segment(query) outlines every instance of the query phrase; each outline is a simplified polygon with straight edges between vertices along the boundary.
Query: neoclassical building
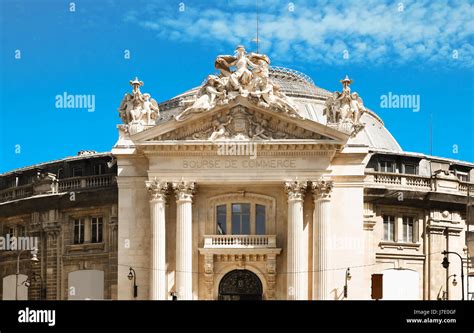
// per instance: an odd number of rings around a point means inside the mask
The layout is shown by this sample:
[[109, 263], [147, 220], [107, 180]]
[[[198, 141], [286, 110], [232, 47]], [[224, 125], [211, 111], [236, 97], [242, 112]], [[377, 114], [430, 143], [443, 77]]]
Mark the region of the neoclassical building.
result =
[[[247, 53], [239, 46], [234, 55], [217, 56], [214, 66], [217, 72], [208, 76], [202, 85], [159, 104], [149, 94], [140, 92], [144, 82], [131, 80], [132, 92], [125, 95], [119, 109], [122, 124], [118, 125], [118, 140], [109, 154], [83, 153], [79, 156], [12, 171], [1, 175], [0, 219], [3, 235], [38, 235], [40, 265], [33, 265], [26, 254], [19, 260], [23, 278], [31, 280], [30, 287], [21, 284], [22, 296], [36, 299], [81, 299], [85, 298], [170, 300], [228, 300], [251, 299], [276, 300], [322, 300], [371, 299], [373, 274], [382, 274], [384, 299], [462, 299], [461, 264], [463, 269], [465, 298], [471, 298], [474, 284], [469, 257], [473, 253], [469, 225], [472, 221], [473, 163], [403, 151], [376, 114], [365, 106], [360, 96], [351, 90], [352, 79], [341, 79], [341, 91], [332, 93], [318, 87], [304, 74], [286, 68], [270, 67], [270, 59], [263, 54]], [[13, 294], [5, 289], [12, 284], [17, 256], [4, 250], [0, 255], [0, 270], [3, 280], [1, 291], [5, 300]], [[448, 251], [449, 268], [442, 267], [443, 251]]]

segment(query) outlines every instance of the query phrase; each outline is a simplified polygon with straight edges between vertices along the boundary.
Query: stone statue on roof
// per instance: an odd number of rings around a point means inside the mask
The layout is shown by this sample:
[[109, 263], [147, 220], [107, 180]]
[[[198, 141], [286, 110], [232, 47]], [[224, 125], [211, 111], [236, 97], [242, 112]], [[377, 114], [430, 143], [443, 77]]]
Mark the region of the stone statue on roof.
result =
[[350, 85], [353, 81], [346, 75], [344, 79], [340, 81], [343, 86], [342, 92], [335, 92], [326, 100], [323, 115], [326, 115], [327, 119], [327, 125], [336, 128], [353, 136], [355, 136], [364, 126], [360, 121], [362, 114], [367, 111], [360, 96], [356, 92], [351, 93]]
[[142, 131], [145, 129], [154, 125], [155, 121], [159, 116], [159, 108], [157, 102], [147, 93], [142, 94], [140, 88], [144, 83], [136, 78], [130, 81], [130, 85], [132, 85], [132, 93], [126, 93], [122, 101], [118, 110], [121, 118], [124, 124], [122, 126], [124, 130], [132, 134]]

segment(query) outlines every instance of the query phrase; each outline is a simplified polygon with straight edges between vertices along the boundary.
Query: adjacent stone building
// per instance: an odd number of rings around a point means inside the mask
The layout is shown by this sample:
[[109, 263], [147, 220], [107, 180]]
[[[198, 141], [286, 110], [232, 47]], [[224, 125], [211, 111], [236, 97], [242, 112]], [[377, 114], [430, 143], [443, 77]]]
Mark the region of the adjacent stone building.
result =
[[[286, 68], [270, 67], [268, 56], [246, 52], [239, 46], [234, 56], [218, 56], [215, 63], [218, 74], [209, 76], [202, 85], [160, 104], [139, 90], [144, 82], [132, 80], [133, 92], [125, 95], [119, 109], [123, 124], [118, 126], [119, 139], [110, 153], [81, 152], [79, 156], [20, 169], [0, 175], [0, 223], [3, 234], [39, 236], [38, 263], [33, 263], [27, 250], [20, 258], [20, 279], [16, 277], [17, 250], [0, 252], [1, 293], [4, 299], [12, 298], [11, 287], [19, 280], [20, 297], [34, 299], [173, 299], [209, 299], [320, 300], [371, 299], [371, 275], [383, 274], [383, 299], [461, 299], [461, 257], [465, 279], [465, 298], [471, 298], [474, 285], [470, 271], [468, 244], [470, 239], [468, 207], [472, 207], [474, 163], [404, 152], [376, 114], [365, 107], [359, 95], [351, 90], [352, 79], [343, 78], [341, 92], [331, 93], [317, 86], [304, 74]], [[442, 268], [443, 251], [448, 251], [449, 268]], [[22, 281], [30, 281], [29, 289]]]
[[[117, 294], [117, 208], [116, 161], [110, 153], [98, 153], [87, 151], [80, 151], [78, 156], [22, 168], [1, 175], [0, 208], [1, 233], [3, 237], [36, 237], [38, 241], [38, 262], [30, 261], [30, 251], [0, 251], [0, 274], [3, 281], [0, 290], [3, 299], [15, 299], [16, 292], [19, 299], [75, 299], [79, 292], [82, 299], [93, 298], [115, 299]], [[17, 266], [18, 262], [20, 275], [16, 283]]]

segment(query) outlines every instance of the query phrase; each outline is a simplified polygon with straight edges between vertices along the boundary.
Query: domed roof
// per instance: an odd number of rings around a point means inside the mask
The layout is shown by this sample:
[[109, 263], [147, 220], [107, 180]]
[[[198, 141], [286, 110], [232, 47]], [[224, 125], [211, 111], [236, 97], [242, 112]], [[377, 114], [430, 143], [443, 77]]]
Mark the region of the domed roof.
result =
[[[292, 98], [298, 108], [300, 115], [306, 118], [324, 124], [328, 123], [326, 117], [323, 113], [324, 105], [326, 100], [332, 93], [315, 85], [312, 79], [303, 73], [291, 69], [280, 67], [269, 67], [269, 75], [273, 82], [277, 83], [283, 93]], [[375, 150], [383, 150], [397, 152], [402, 152], [401, 148], [390, 132], [386, 129], [382, 120], [373, 111], [369, 110], [363, 114], [360, 121], [365, 124], [364, 129], [357, 134], [356, 137], [350, 139], [349, 144], [355, 144], [366, 145]], [[159, 104], [161, 112], [161, 118], [159, 122], [165, 122], [185, 109], [188, 104], [195, 99], [202, 85], [185, 92], [169, 100]]]

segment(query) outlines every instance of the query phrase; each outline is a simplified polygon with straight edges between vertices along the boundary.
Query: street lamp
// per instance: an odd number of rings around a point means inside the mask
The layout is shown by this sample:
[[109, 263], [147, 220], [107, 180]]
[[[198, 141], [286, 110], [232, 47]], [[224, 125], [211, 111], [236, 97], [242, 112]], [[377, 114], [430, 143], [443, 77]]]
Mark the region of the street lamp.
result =
[[348, 296], [348, 281], [351, 279], [350, 268], [348, 268], [346, 269], [345, 280], [344, 290], [343, 292], [344, 298], [347, 298]]
[[[445, 269], [448, 269], [449, 265], [448, 256], [448, 254], [454, 254], [458, 256], [461, 262], [461, 276], [462, 296], [462, 300], [464, 300], [464, 278], [463, 259], [461, 255], [460, 255], [456, 252], [447, 251], [443, 251], [442, 253], [444, 256], [444, 258], [442, 264]], [[449, 277], [448, 276], [447, 283], [449, 279]], [[446, 286], [447, 288], [449, 287], [447, 286]]]
[[455, 286], [457, 286], [456, 274], [453, 274], [449, 276], [448, 279], [449, 281], [449, 278], [453, 277], [452, 285]]
[[[18, 300], [18, 289], [19, 285], [18, 283], [18, 279], [20, 272], [20, 259], [21, 255], [25, 250], [20, 250], [17, 257], [17, 266], [15, 282], [15, 300]], [[37, 249], [33, 249], [32, 251], [31, 249], [31, 256], [30, 260], [34, 263], [36, 263], [39, 261], [37, 257]], [[27, 281], [23, 281], [25, 282], [21, 283], [28, 287], [29, 286], [24, 283]]]
[[457, 286], [456, 274], [452, 274], [447, 277], [446, 284], [446, 289], [443, 293], [443, 295], [442, 299], [447, 300], [449, 299], [449, 280], [452, 276], [453, 278], [452, 284], [454, 287]]
[[136, 274], [135, 270], [131, 267], [129, 269], [128, 279], [131, 280], [133, 279], [134, 281], [134, 298], [136, 298], [138, 294], [138, 286], [136, 284]]

